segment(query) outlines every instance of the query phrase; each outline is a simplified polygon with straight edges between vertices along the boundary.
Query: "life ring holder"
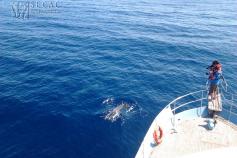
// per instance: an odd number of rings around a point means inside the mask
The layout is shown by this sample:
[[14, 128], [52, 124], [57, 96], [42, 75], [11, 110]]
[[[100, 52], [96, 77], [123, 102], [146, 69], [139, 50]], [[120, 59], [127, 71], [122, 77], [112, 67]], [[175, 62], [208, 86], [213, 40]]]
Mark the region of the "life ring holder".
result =
[[155, 129], [153, 133], [153, 136], [154, 142], [158, 145], [162, 143], [163, 133], [163, 131], [161, 127], [159, 125], [158, 129]]

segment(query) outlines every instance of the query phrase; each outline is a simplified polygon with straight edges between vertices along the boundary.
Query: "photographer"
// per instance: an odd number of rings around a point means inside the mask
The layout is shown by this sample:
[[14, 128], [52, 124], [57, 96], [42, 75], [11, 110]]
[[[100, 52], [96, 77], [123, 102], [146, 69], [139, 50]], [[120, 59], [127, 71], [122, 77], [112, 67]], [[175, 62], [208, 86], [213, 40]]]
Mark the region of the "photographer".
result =
[[218, 94], [218, 85], [219, 85], [222, 74], [222, 67], [220, 63], [216, 60], [214, 61], [213, 61], [211, 66], [208, 67], [209, 73], [209, 86], [210, 84], [209, 91], [209, 98], [207, 99], [215, 100]]

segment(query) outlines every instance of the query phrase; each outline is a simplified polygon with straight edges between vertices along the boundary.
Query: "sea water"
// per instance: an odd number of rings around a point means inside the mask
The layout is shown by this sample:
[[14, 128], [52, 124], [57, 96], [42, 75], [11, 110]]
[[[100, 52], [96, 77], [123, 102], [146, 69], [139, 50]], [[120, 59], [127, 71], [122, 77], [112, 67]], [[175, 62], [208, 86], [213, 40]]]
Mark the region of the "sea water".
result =
[[[224, 76], [232, 89], [236, 89], [237, 51], [237, 0], [198, 0], [194, 1], [180, 0], [163, 1], [159, 0], [90, 0], [40, 1], [36, 0], [28, 1], [15, 1], [0, 0], [0, 158], [133, 158], [137, 151], [151, 123], [157, 114], [173, 99], [188, 92], [203, 89], [207, 78], [206, 74], [206, 68], [215, 58], [222, 63]], [[122, 102], [128, 103], [133, 109], [123, 112], [114, 122], [103, 119], [109, 111], [115, 108]]]

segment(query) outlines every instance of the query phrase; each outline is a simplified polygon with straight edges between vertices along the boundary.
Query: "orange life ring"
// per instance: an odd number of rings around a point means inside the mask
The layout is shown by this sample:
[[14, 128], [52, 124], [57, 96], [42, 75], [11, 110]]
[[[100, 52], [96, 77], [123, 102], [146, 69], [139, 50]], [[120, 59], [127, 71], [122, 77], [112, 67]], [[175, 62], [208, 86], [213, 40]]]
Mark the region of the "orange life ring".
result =
[[163, 135], [163, 131], [161, 127], [159, 126], [158, 130], [156, 129], [154, 130], [153, 135], [154, 140], [157, 145], [161, 144]]

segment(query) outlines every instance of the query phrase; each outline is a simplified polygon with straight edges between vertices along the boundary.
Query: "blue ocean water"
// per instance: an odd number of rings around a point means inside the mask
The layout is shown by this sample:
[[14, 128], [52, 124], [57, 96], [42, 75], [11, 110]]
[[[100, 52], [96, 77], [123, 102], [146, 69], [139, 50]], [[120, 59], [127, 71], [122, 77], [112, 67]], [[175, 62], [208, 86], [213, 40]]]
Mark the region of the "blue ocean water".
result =
[[[181, 0], [162, 1], [154, 0], [102, 0], [98, 1], [72, 0], [58, 1], [57, 7], [52, 5], [50, 9], [45, 6], [32, 6], [37, 2], [41, 5], [43, 1], [31, 1], [29, 12], [25, 12], [26, 17], [16, 17], [17, 1], [0, 0], [0, 158], [96, 158], [130, 158], [134, 157], [150, 124], [159, 111], [174, 98], [188, 92], [204, 88], [206, 77], [206, 67], [215, 59], [220, 60], [223, 65], [224, 74], [230, 86], [236, 90], [237, 50], [237, 0], [199, 0], [195, 1]], [[102, 103], [109, 98], [113, 98], [118, 102], [126, 102], [135, 106], [134, 110], [113, 122], [103, 119], [108, 109], [117, 105], [108, 106]], [[56, 12], [49, 11], [54, 8]]]

